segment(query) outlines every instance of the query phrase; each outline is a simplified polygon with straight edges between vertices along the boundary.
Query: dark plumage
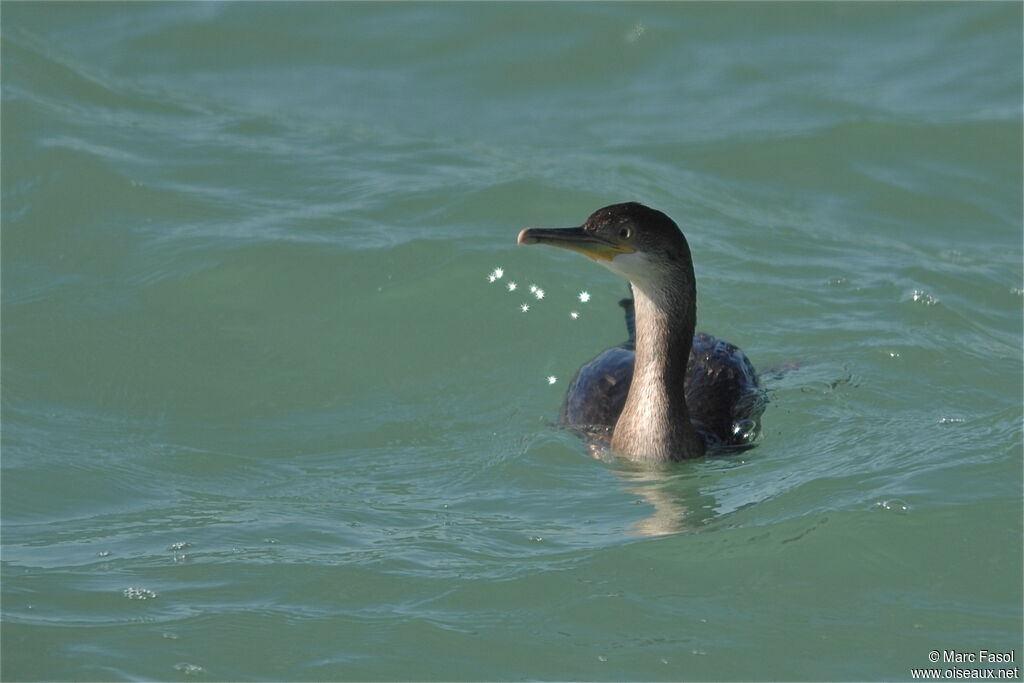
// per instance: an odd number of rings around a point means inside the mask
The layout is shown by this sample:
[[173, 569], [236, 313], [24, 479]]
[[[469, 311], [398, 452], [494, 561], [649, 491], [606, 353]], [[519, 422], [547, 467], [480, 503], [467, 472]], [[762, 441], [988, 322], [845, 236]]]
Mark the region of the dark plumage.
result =
[[710, 449], [748, 447], [758, 431], [765, 400], [755, 370], [740, 348], [704, 333], [694, 334], [696, 295], [691, 255], [686, 240], [673, 221], [662, 213], [636, 203], [607, 206], [591, 215], [582, 227], [559, 230], [525, 229], [519, 235], [519, 244], [542, 243], [577, 250], [630, 280], [634, 298], [623, 300], [629, 337], [625, 343], [607, 350], [582, 367], [570, 385], [562, 411], [563, 424], [635, 460], [652, 462], [698, 457]]
[[[708, 448], [719, 450], [750, 448], [760, 426], [759, 417], [764, 408], [764, 396], [755, 370], [742, 350], [730, 343], [699, 331], [694, 337], [684, 383], [686, 400], [692, 422]], [[569, 387], [561, 410], [560, 423], [597, 442], [609, 442], [615, 424], [622, 411], [632, 379], [635, 356], [635, 331], [632, 299], [624, 299], [619, 302], [626, 310], [626, 321], [629, 338], [620, 345], [608, 349], [580, 367]]]

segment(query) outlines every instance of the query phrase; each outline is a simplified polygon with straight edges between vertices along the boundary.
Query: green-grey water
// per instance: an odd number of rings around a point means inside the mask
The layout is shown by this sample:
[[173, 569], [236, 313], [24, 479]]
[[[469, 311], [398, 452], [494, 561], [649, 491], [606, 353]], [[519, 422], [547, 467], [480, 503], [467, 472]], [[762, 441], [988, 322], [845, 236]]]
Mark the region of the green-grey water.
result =
[[[308, 3], [5, 3], [2, 7], [2, 679], [7, 680], [519, 680], [911, 679], [913, 667], [972, 668], [928, 661], [930, 651], [1013, 652], [1018, 668], [1022, 654], [1022, 7], [1021, 3]], [[626, 335], [619, 307], [625, 284], [577, 254], [514, 244], [524, 225], [573, 226], [603, 204], [638, 200], [671, 214], [689, 237], [698, 280], [699, 328], [741, 345], [757, 367], [796, 366], [770, 387], [760, 444], [748, 452], [651, 470], [589, 457], [582, 443], [553, 424], [575, 368]]]

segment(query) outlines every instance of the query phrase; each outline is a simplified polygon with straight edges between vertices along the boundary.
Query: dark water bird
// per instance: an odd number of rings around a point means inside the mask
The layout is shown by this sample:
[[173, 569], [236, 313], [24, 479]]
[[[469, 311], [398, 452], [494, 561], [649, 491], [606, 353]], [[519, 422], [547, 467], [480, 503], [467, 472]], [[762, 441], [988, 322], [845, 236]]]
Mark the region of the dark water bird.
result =
[[519, 245], [545, 244], [577, 251], [630, 281], [633, 299], [620, 302], [625, 309], [629, 339], [582, 366], [568, 389], [561, 417], [563, 424], [585, 435], [592, 444], [610, 446], [613, 451], [639, 462], [664, 462], [700, 457], [710, 450], [748, 448], [758, 432], [766, 401], [757, 374], [745, 354], [732, 344], [703, 333], [695, 334], [696, 308], [695, 278], [689, 245], [677, 225], [666, 214], [634, 202], [606, 206], [593, 213], [581, 227], [558, 229], [526, 228], [518, 236]]

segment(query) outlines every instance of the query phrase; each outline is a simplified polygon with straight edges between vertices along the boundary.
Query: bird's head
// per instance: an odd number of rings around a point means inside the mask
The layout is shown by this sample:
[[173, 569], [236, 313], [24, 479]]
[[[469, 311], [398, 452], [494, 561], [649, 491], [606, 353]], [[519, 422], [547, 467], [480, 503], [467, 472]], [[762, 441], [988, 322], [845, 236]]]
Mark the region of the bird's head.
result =
[[559, 229], [526, 228], [519, 233], [518, 244], [546, 244], [579, 252], [639, 286], [656, 285], [671, 277], [689, 273], [692, 279], [692, 263], [688, 244], [678, 227], [666, 214], [634, 202], [606, 206], [596, 211], [579, 227]]

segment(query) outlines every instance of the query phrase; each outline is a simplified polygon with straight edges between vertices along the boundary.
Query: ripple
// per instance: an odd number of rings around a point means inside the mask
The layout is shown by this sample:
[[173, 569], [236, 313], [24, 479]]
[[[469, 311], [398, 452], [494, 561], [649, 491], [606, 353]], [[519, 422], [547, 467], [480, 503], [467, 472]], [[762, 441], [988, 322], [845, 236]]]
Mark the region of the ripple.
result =
[[181, 672], [187, 676], [197, 676], [205, 673], [205, 669], [201, 666], [189, 663], [179, 663], [174, 665], [174, 670]]
[[898, 499], [882, 500], [875, 504], [876, 509], [879, 509], [888, 512], [892, 512], [902, 514], [909, 512], [910, 506], [902, 500]]

